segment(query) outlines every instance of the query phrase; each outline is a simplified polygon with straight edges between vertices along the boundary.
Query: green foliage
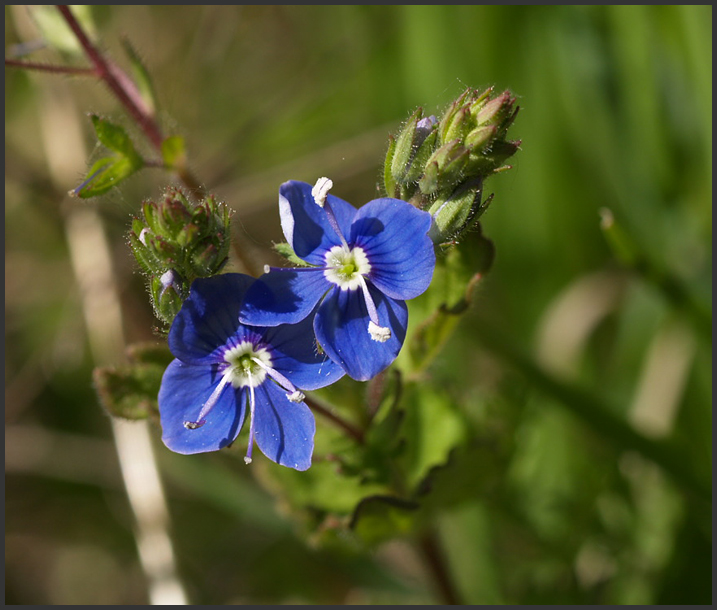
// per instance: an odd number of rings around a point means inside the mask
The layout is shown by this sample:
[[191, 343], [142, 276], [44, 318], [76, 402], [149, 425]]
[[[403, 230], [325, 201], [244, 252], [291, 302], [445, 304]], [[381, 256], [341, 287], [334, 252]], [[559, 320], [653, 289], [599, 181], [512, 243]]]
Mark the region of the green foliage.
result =
[[143, 167], [144, 161], [137, 152], [129, 136], [123, 128], [95, 115], [90, 116], [99, 142], [107, 148], [116, 154], [97, 160], [88, 171], [86, 180], [70, 193], [81, 198], [91, 198], [105, 193]]
[[162, 155], [165, 166], [170, 169], [183, 167], [186, 163], [186, 148], [184, 138], [180, 136], [171, 136], [162, 141]]
[[167, 366], [173, 358], [166, 345], [148, 344], [134, 344], [127, 349], [128, 364], [109, 367], [97, 367], [93, 374], [95, 388], [101, 405], [112, 416], [133, 420], [159, 417], [157, 399], [162, 377]]

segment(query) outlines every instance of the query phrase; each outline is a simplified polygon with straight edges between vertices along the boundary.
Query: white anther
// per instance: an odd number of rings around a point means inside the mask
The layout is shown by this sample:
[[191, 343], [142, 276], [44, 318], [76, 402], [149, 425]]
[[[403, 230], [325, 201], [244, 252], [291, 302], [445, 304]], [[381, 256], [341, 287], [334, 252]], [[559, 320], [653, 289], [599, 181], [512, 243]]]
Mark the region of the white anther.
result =
[[267, 274], [269, 273], [271, 269], [270, 265], [266, 264], [265, 266], [264, 264], [263, 271], [266, 275]]
[[315, 201], [319, 206], [323, 208], [329, 191], [333, 186], [333, 182], [329, 178], [323, 177], [318, 179], [315, 185], [312, 189], [312, 195]]
[[372, 339], [378, 342], [382, 343], [387, 341], [391, 336], [391, 330], [387, 327], [381, 327], [370, 320], [368, 327], [368, 331]]
[[287, 394], [287, 398], [292, 402], [297, 403], [301, 402], [305, 399], [305, 395], [300, 391], [299, 390], [295, 390], [295, 391], [289, 394]]
[[244, 459], [245, 464], [249, 465], [250, 464], [252, 463], [252, 458], [245, 456]]

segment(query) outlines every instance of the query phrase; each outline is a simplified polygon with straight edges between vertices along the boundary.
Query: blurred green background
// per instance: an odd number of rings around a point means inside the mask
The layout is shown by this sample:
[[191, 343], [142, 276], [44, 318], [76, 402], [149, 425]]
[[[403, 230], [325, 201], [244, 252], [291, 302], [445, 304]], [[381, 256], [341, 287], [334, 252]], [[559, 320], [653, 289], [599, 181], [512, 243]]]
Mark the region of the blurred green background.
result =
[[[467, 87], [511, 89], [522, 108], [511, 134], [523, 142], [510, 171], [491, 178], [486, 187], [496, 199], [480, 222], [497, 249], [496, 261], [454, 337], [428, 373], [469, 428], [509, 449], [500, 465], [475, 463], [474, 469], [493, 468], [496, 485], [437, 514], [435, 527], [456, 587], [464, 603], [577, 604], [711, 603], [711, 509], [709, 496], [591, 424], [572, 401], [484, 338], [488, 327], [558, 382], [575, 387], [645, 437], [670, 443], [672, 462], [711, 489], [711, 318], [698, 313], [711, 310], [712, 190], [712, 8], [707, 6], [543, 7], [505, 6], [300, 6], [186, 7], [104, 6], [92, 10], [97, 40], [120, 65], [127, 66], [120, 37], [129, 38], [152, 73], [165, 133], [186, 136], [191, 166], [204, 184], [234, 209], [234, 236], [261, 264], [274, 261], [270, 243], [282, 239], [275, 200], [281, 181], [331, 176], [336, 194], [357, 205], [376, 197], [388, 137], [417, 106], [437, 115]], [[121, 479], [109, 420], [96, 402], [91, 373], [102, 350], [87, 333], [87, 294], [100, 281], [76, 274], [99, 250], [77, 251], [72, 242], [83, 234], [82, 211], [97, 210], [109, 240], [122, 317], [122, 343], [151, 340], [154, 320], [124, 234], [142, 199], [157, 196], [172, 178], [155, 169], [145, 170], [102, 198], [83, 202], [66, 197], [99, 153], [86, 112], [96, 112], [125, 125], [140, 146], [141, 135], [102, 85], [92, 81], [5, 68], [6, 604], [147, 604], [147, 585], [135, 543], [135, 523]], [[365, 551], [346, 538], [326, 545], [306, 536], [243, 464], [218, 453], [185, 460], [154, 443], [166, 493], [179, 582], [191, 603], [440, 603], [441, 599], [411, 541], [404, 537]], [[5, 6], [6, 57], [59, 29], [24, 7]], [[631, 270], [620, 264], [600, 228], [600, 209], [609, 208], [650, 265]], [[39, 49], [26, 58], [85, 66], [70, 50]], [[660, 269], [669, 282], [651, 279], [651, 268]], [[693, 306], [674, 296], [674, 281]]]

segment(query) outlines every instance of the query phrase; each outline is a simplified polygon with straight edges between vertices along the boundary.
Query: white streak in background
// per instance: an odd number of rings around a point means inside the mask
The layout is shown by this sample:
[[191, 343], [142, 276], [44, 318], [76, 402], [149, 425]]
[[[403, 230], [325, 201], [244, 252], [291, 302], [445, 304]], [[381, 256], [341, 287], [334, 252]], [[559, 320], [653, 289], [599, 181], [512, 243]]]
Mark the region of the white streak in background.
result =
[[[187, 605], [187, 598], [177, 575], [171, 540], [168, 534], [169, 518], [146, 422], [125, 422], [111, 418], [117, 452], [128, 497], [136, 518], [136, 537], [140, 562], [148, 582], [150, 602], [154, 605]], [[109, 247], [101, 220], [95, 208], [82, 206], [65, 201], [65, 227], [72, 266], [81, 297], [82, 309], [93, 359], [96, 365], [118, 364], [125, 359], [122, 315]], [[62, 82], [48, 80], [41, 87], [43, 102], [41, 117], [41, 130], [46, 157], [55, 184], [64, 189], [75, 180], [78, 167], [83, 167], [87, 156], [77, 111]]]
[[577, 375], [585, 347], [590, 337], [600, 322], [619, 307], [626, 287], [626, 278], [624, 274], [600, 272], [578, 278], [562, 291], [558, 295], [547, 308], [541, 319], [537, 334], [537, 360], [553, 373], [564, 378], [573, 378]]
[[695, 340], [689, 328], [678, 322], [674, 321], [663, 326], [653, 338], [648, 350], [630, 411], [629, 417], [635, 428], [647, 436], [654, 438], [663, 438], [668, 436], [672, 430], [677, 411], [685, 388], [696, 348]]

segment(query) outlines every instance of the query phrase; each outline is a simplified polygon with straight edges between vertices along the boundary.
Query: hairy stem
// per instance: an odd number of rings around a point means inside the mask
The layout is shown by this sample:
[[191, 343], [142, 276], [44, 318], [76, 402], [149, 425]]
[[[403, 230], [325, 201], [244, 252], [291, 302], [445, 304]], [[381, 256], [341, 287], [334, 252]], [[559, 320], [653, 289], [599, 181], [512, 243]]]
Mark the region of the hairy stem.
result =
[[5, 66], [58, 74], [98, 77], [98, 73], [95, 69], [89, 68], [83, 68], [68, 66], [60, 66], [35, 62], [9, 59], [5, 59]]
[[[94, 69], [82, 69], [81, 74], [91, 74], [102, 80], [138, 125], [152, 145], [161, 155], [162, 145], [165, 138], [153, 115], [145, 107], [133, 86], [131, 81], [120, 68], [106, 59], [84, 31], [81, 25], [75, 18], [68, 5], [56, 5], [58, 9], [72, 30], [86, 55], [93, 65]], [[192, 195], [200, 199], [206, 196], [207, 190], [202, 184], [186, 166], [182, 165], [174, 168], [175, 173]], [[239, 245], [234, 243], [234, 251], [241, 264], [247, 272], [253, 275], [258, 275], [256, 266], [248, 255]]]

